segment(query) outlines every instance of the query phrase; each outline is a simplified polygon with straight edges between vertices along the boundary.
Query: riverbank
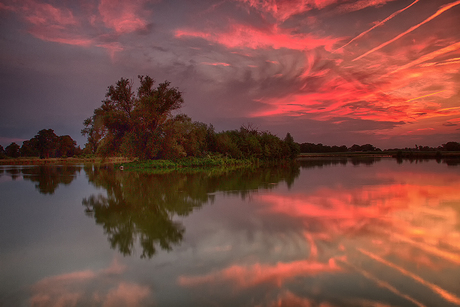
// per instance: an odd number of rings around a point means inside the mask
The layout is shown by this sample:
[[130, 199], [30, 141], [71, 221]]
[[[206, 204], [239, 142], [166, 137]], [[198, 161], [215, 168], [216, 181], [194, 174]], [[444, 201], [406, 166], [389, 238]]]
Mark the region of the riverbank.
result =
[[399, 150], [395, 151], [386, 151], [364, 152], [344, 152], [322, 153], [302, 153], [296, 158], [306, 158], [329, 157], [341, 157], [345, 158], [366, 157], [391, 158], [414, 159], [437, 159], [456, 158], [460, 158], [460, 152], [456, 151], [410, 151]]
[[104, 158], [100, 157], [86, 158], [75, 158], [71, 157], [67, 158], [56, 158], [42, 159], [38, 158], [12, 158], [0, 159], [0, 165], [63, 165], [86, 164], [108, 164], [125, 163], [132, 162], [133, 159], [121, 157], [110, 157]]
[[140, 171], [164, 169], [172, 169], [195, 168], [224, 167], [247, 166], [253, 165], [258, 162], [253, 160], [245, 159], [236, 159], [224, 157], [207, 157], [201, 158], [192, 157], [175, 160], [153, 160], [135, 161], [124, 163], [123, 162], [114, 164], [124, 170], [133, 171]]
[[[12, 158], [0, 159], [0, 165], [64, 165], [87, 164], [113, 164], [126, 170], [130, 170], [137, 171], [149, 169], [163, 169], [196, 168], [246, 166], [270, 163], [276, 163], [268, 161], [256, 159], [235, 159], [227, 157], [216, 156], [202, 158], [190, 157], [177, 160], [149, 160], [141, 161], [132, 158], [118, 157], [108, 157], [104, 158], [100, 157], [80, 158], [68, 157], [70, 158], [57, 158], [41, 159], [37, 157], [31, 158]], [[346, 152], [324, 153], [301, 153], [296, 159], [321, 158], [358, 158], [363, 157], [409, 159], [460, 159], [460, 152], [455, 151], [432, 151], [428, 152], [418, 151], [379, 151], [375, 152]], [[277, 164], [284, 161], [276, 161]]]

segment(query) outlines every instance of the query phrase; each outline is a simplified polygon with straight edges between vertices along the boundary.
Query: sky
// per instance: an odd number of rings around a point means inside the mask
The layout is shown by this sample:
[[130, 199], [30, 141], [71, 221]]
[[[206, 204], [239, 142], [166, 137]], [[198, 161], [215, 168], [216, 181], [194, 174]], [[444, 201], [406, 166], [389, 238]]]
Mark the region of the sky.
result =
[[5, 147], [14, 141], [20, 145], [43, 129], [53, 129], [57, 135], [69, 135], [83, 148], [86, 139], [80, 133], [84, 121], [100, 106], [108, 87], [123, 77], [132, 80], [137, 88], [139, 75], [149, 75], [159, 83], [168, 80], [183, 93], [185, 103], [180, 112], [187, 114], [194, 120], [214, 125], [216, 131], [237, 129], [242, 125], [251, 125], [261, 131], [269, 131], [283, 138], [289, 131], [297, 143], [320, 143], [328, 145], [372, 144], [381, 148], [437, 146], [450, 141], [460, 142], [460, 1], [426, 0], [194, 0], [0, 0], [0, 145]]

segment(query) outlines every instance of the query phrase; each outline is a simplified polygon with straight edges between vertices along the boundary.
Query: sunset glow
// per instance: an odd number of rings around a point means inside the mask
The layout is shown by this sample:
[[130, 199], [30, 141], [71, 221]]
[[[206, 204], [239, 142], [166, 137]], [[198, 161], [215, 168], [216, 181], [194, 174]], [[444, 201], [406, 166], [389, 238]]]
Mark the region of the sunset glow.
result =
[[[297, 260], [290, 262], [264, 263], [264, 259], [251, 259], [253, 263], [235, 263], [223, 269], [215, 270], [203, 275], [179, 276], [176, 283], [183, 287], [200, 289], [229, 286], [235, 290], [254, 289], [264, 284], [278, 290], [283, 289], [287, 283], [295, 279], [308, 278], [313, 274], [324, 276], [334, 275], [338, 279], [340, 275], [352, 272], [366, 279], [377, 286], [416, 306], [425, 306], [414, 293], [408, 293], [406, 287], [394, 284], [383, 271], [388, 271], [408, 278], [441, 299], [454, 305], [460, 305], [460, 298], [456, 293], [457, 287], [448, 283], [440, 284], [430, 281], [444, 270], [456, 270], [460, 262], [460, 231], [458, 227], [460, 220], [458, 208], [460, 201], [460, 177], [458, 173], [440, 174], [433, 172], [420, 172], [380, 170], [370, 178], [360, 178], [365, 182], [369, 180], [373, 184], [357, 185], [353, 188], [348, 187], [342, 182], [336, 186], [308, 188], [304, 193], [265, 191], [254, 194], [249, 204], [256, 206], [257, 214], [272, 221], [290, 219], [292, 225], [301, 225], [302, 235], [307, 252]], [[283, 237], [285, 244], [275, 251], [281, 255], [290, 248], [287, 237]], [[376, 303], [361, 306], [381, 306]], [[352, 175], [354, 181], [360, 176]], [[296, 246], [302, 244], [294, 240]]]
[[195, 120], [213, 124], [217, 130], [234, 129], [249, 122], [261, 129], [283, 136], [289, 131], [296, 141], [350, 146], [355, 143], [370, 143], [382, 148], [407, 147], [416, 144], [435, 146], [460, 138], [460, 104], [460, 41], [458, 19], [460, 12], [460, 1], [344, 1], [332, 0], [316, 1], [248, 0], [180, 2], [173, 7], [166, 1], [89, 0], [70, 3], [35, 0], [21, 1], [1, 0], [2, 38], [1, 67], [3, 92], [0, 132], [0, 142], [4, 147], [14, 140], [27, 140], [38, 130], [45, 128], [57, 129], [59, 134], [69, 134], [83, 146], [84, 140], [79, 138], [83, 120], [88, 117], [103, 98], [103, 90], [121, 77], [134, 79], [140, 74], [149, 74], [159, 82], [166, 79], [183, 91], [186, 104], [183, 111]]

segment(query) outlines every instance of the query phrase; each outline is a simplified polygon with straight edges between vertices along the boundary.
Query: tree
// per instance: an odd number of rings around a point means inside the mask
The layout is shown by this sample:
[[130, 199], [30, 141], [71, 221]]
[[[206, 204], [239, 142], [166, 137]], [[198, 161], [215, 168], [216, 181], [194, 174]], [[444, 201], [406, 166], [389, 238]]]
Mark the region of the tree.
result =
[[83, 136], [87, 136], [87, 143], [85, 147], [92, 153], [94, 154], [96, 153], [100, 143], [106, 132], [103, 125], [101, 116], [98, 116], [98, 113], [102, 111], [101, 109], [97, 109], [94, 111], [94, 115], [84, 120], [84, 124], [85, 128], [80, 131]]
[[294, 140], [290, 133], [287, 133], [287, 134], [284, 140], [285, 144], [287, 145], [289, 150], [288, 154], [289, 158], [295, 158], [300, 152], [300, 145], [294, 142]]
[[74, 141], [69, 135], [65, 135], [63, 136], [59, 136], [57, 141], [56, 156], [59, 157], [71, 157], [75, 155], [76, 147], [76, 141]]
[[38, 139], [34, 138], [31, 139], [23, 142], [23, 143], [20, 150], [20, 155], [23, 157], [35, 157], [39, 156]]
[[14, 158], [16, 158], [20, 156], [19, 150], [20, 148], [20, 146], [14, 142], [13, 142], [5, 148], [5, 152], [7, 156]]
[[140, 83], [136, 96], [133, 90], [133, 82], [127, 79], [121, 78], [115, 86], [109, 86], [106, 97], [101, 107], [95, 110], [93, 116], [84, 121], [85, 128], [81, 131], [83, 135], [88, 137], [88, 147], [94, 152], [103, 155], [112, 155], [120, 153], [144, 159], [157, 157], [161, 140], [171, 136], [172, 122], [173, 120], [172, 111], [179, 109], [183, 103], [182, 94], [178, 89], [170, 86], [170, 82], [166, 81], [153, 88], [154, 80], [148, 76], [138, 76]]
[[460, 151], [460, 143], [454, 142], [447, 142], [446, 144], [442, 144], [442, 148], [447, 151]]
[[56, 150], [58, 137], [54, 132], [54, 130], [50, 129], [44, 129], [39, 131], [37, 135], [35, 137], [37, 140], [38, 147], [40, 155], [40, 158], [50, 158], [51, 155], [54, 154], [55, 148]]

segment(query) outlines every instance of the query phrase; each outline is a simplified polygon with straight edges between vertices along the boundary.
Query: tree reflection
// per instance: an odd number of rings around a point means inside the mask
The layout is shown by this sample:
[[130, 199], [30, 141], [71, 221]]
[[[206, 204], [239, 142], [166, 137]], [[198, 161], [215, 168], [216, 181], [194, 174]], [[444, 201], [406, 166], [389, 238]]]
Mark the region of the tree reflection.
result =
[[68, 185], [76, 178], [76, 174], [83, 168], [80, 166], [34, 166], [30, 167], [8, 167], [0, 172], [6, 172], [14, 181], [21, 176], [25, 180], [34, 182], [38, 191], [43, 194], [54, 194], [55, 191], [61, 184]]
[[39, 167], [23, 168], [21, 171], [23, 175], [24, 180], [29, 180], [36, 183], [35, 187], [43, 194], [53, 194], [60, 184], [69, 185], [76, 177], [76, 173], [80, 171], [82, 167], [80, 166], [37, 166]]
[[302, 168], [313, 168], [317, 167], [320, 168], [325, 166], [329, 166], [342, 165], [344, 166], [350, 163], [355, 166], [362, 165], [369, 166], [381, 160], [381, 157], [364, 156], [362, 157], [350, 157], [352, 158], [344, 157], [339, 157], [333, 158], [329, 157], [321, 158], [323, 157], [315, 158], [307, 158], [297, 160]]
[[149, 174], [134, 172], [123, 172], [108, 166], [104, 167], [86, 166], [85, 171], [89, 181], [93, 185], [106, 191], [106, 195], [93, 195], [83, 199], [82, 203], [88, 216], [94, 217], [97, 224], [102, 226], [112, 248], [117, 250], [125, 256], [133, 254], [137, 242], [142, 249], [141, 258], [150, 258], [156, 253], [158, 248], [169, 251], [182, 241], [185, 229], [181, 222], [173, 220], [177, 216], [187, 216], [194, 210], [200, 208], [205, 204], [213, 201], [214, 193], [219, 191], [232, 194], [237, 194], [244, 198], [253, 191], [259, 189], [271, 189], [278, 183], [284, 181], [289, 187], [299, 174], [299, 167], [295, 164], [272, 168], [248, 168], [232, 170], [205, 170], [190, 172], [172, 172], [164, 174]]

